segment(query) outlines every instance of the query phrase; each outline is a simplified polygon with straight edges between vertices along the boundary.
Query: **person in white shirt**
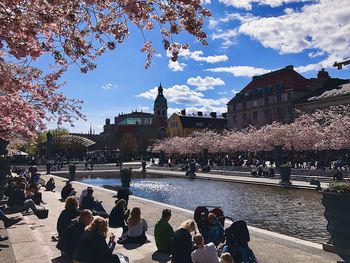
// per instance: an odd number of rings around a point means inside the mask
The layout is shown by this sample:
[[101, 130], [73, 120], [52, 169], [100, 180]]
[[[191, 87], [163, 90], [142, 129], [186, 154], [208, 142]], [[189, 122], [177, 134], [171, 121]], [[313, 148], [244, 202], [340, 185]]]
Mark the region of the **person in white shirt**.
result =
[[193, 251], [191, 255], [193, 263], [218, 263], [220, 262], [218, 256], [217, 249], [214, 243], [211, 242], [207, 244], [204, 244], [204, 239], [202, 235], [198, 234], [194, 236], [194, 242], [197, 246], [198, 248], [194, 251]]
[[141, 211], [139, 207], [135, 207], [131, 210], [129, 218], [127, 219], [128, 227], [128, 231], [122, 236], [118, 242], [120, 244], [129, 244], [127, 243], [141, 244], [145, 243], [147, 240], [145, 233], [148, 229], [148, 225], [145, 219], [141, 217]]

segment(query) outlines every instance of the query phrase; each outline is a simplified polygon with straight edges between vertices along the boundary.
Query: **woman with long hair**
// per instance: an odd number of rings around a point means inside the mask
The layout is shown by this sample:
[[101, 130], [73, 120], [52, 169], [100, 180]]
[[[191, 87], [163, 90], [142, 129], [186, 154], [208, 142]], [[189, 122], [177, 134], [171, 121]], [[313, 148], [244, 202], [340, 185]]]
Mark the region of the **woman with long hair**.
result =
[[194, 232], [195, 234], [199, 232], [196, 224], [194, 220], [186, 220], [181, 224], [179, 229], [174, 232], [173, 244], [172, 251], [172, 257], [173, 263], [192, 263], [191, 254], [193, 250], [193, 244], [192, 239], [191, 232]]
[[78, 202], [76, 198], [72, 196], [67, 198], [65, 204], [65, 208], [61, 213], [58, 219], [57, 224], [57, 230], [59, 237], [63, 235], [64, 232], [67, 227], [71, 222], [73, 219], [77, 218], [80, 214], [77, 209], [78, 207]]
[[127, 233], [121, 237], [121, 239], [117, 242], [120, 244], [134, 243], [138, 244], [142, 244], [146, 242], [147, 238], [145, 234], [145, 233], [148, 229], [148, 225], [146, 221], [142, 216], [141, 218], [141, 211], [139, 207], [135, 207], [131, 210], [129, 218], [127, 219], [128, 229]]
[[97, 215], [90, 224], [86, 226], [85, 231], [82, 235], [80, 239], [74, 252], [73, 258], [73, 262], [78, 262], [101, 263], [120, 263], [118, 256], [113, 254], [114, 249], [116, 244], [114, 240], [115, 238], [113, 233], [109, 236], [109, 240], [107, 245], [106, 239], [108, 234], [108, 227], [107, 220]]

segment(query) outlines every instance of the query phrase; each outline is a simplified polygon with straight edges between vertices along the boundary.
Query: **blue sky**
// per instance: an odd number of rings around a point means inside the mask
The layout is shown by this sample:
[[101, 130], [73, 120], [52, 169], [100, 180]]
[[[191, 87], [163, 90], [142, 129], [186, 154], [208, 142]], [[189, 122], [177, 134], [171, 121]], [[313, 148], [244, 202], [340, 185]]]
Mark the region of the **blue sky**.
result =
[[350, 68], [338, 70], [332, 67], [333, 63], [350, 57], [350, 1], [332, 0], [205, 0], [205, 6], [212, 10], [212, 17], [207, 20], [204, 28], [208, 35], [209, 46], [203, 46], [190, 35], [183, 33], [175, 37], [175, 41], [191, 44], [189, 51], [182, 52], [178, 62], [170, 63], [166, 52], [162, 47], [160, 35], [156, 30], [146, 33], [146, 38], [154, 44], [156, 52], [150, 69], [144, 70], [145, 54], [139, 52], [144, 42], [139, 31], [132, 29], [124, 44], [109, 52], [97, 60], [97, 69], [86, 74], [81, 74], [78, 68], [73, 67], [64, 75], [65, 87], [61, 89], [67, 96], [84, 100], [83, 111], [88, 121], [77, 121], [74, 127], [64, 126], [75, 132], [87, 132], [91, 124], [96, 133], [101, 132], [105, 118], [111, 118], [112, 122], [115, 115], [141, 109], [147, 112], [152, 112], [156, 88], [161, 82], [165, 89], [164, 93], [168, 100], [169, 113], [185, 108], [189, 111], [225, 111], [227, 102], [250, 81], [252, 76], [261, 74], [293, 64], [295, 69], [306, 77], [315, 77], [318, 71], [323, 67], [327, 69], [332, 77], [350, 78]]

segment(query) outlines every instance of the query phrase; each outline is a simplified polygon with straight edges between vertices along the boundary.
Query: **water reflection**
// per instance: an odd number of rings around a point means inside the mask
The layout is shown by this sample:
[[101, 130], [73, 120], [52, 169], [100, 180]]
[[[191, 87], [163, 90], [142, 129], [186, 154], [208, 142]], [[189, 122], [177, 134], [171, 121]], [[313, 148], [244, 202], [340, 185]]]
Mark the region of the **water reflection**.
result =
[[[326, 221], [323, 214], [324, 210], [321, 201], [322, 196], [315, 191], [288, 189], [224, 182], [201, 180], [191, 180], [183, 178], [147, 178], [143, 179], [134, 179], [131, 185], [131, 189], [134, 195], [145, 198], [193, 210], [200, 205], [215, 205], [220, 206], [224, 209], [225, 215], [229, 216], [235, 219], [242, 219], [246, 221], [251, 225], [276, 232], [315, 242], [321, 242], [326, 241], [329, 237], [326, 228]], [[93, 179], [84, 179], [83, 182], [95, 185], [106, 186], [120, 185], [120, 179], [107, 179], [95, 178]]]

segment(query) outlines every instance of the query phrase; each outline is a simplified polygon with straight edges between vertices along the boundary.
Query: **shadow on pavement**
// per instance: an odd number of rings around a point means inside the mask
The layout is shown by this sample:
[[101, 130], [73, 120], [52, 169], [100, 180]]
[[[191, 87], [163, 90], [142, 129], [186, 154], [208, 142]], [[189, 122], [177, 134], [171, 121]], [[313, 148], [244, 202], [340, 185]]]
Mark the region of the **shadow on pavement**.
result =
[[160, 263], [164, 263], [169, 262], [167, 261], [171, 260], [171, 258], [170, 254], [168, 254], [158, 251], [157, 251], [152, 254], [152, 260]]

